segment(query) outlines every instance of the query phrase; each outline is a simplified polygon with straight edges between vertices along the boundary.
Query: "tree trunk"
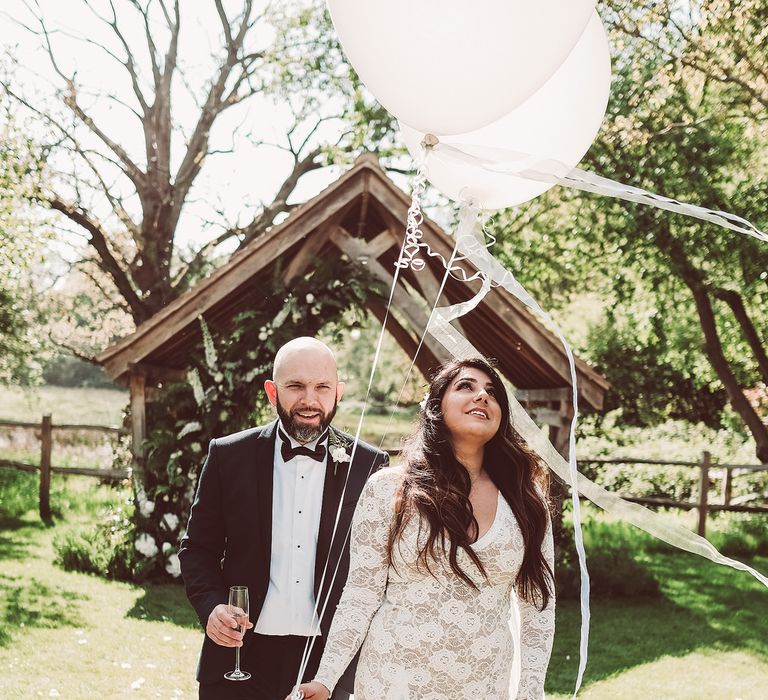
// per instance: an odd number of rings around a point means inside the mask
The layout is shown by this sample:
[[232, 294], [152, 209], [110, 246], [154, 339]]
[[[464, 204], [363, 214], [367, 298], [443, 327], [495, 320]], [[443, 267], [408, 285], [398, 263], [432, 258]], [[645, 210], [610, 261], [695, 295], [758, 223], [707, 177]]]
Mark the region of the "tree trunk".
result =
[[656, 239], [659, 246], [670, 255], [674, 268], [692, 292], [704, 337], [704, 349], [710, 363], [724, 387], [732, 406], [752, 435], [755, 440], [757, 458], [763, 463], [768, 463], [768, 428], [750, 404], [731, 369], [723, 352], [710, 297], [704, 281], [704, 275], [688, 258], [680, 243], [672, 238], [668, 230], [656, 231]]

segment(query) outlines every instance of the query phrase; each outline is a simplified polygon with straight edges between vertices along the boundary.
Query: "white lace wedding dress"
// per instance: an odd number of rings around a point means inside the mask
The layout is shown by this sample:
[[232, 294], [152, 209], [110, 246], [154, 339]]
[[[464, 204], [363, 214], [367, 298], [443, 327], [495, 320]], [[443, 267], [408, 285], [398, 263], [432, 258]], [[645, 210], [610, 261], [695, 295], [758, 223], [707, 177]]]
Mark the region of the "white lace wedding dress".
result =
[[[371, 477], [358, 503], [352, 526], [349, 576], [334, 619], [316, 679], [331, 689], [363, 643], [355, 683], [355, 700], [505, 700], [510, 698], [510, 680], [514, 650], [509, 624], [512, 604], [519, 605], [521, 638], [520, 650], [521, 676], [516, 698], [528, 700], [544, 698], [544, 682], [554, 634], [554, 601], [543, 611], [514, 595], [514, 581], [523, 557], [523, 540], [517, 521], [505, 499], [499, 497], [495, 521], [473, 546], [484, 566], [489, 579], [484, 580], [464, 551], [459, 551], [459, 563], [480, 588], [476, 591], [458, 579], [448, 566], [432, 565], [434, 576], [416, 562], [418, 527], [416, 519], [410, 521], [400, 545], [395, 547], [393, 567], [388, 565], [386, 549], [395, 493], [403, 472], [397, 468], [384, 468]], [[551, 530], [547, 531], [542, 551], [552, 566], [553, 552]]]

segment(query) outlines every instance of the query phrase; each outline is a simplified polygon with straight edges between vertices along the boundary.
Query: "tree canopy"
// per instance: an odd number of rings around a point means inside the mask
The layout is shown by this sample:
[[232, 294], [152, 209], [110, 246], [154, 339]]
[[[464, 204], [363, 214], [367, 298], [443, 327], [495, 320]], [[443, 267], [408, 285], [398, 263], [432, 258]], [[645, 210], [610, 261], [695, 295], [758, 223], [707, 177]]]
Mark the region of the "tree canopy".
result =
[[40, 345], [41, 339], [35, 331], [35, 325], [39, 318], [34, 276], [35, 267], [41, 265], [45, 248], [40, 244], [45, 238], [43, 222], [37, 219], [30, 210], [29, 201], [34, 197], [39, 185], [41, 152], [18, 128], [11, 113], [6, 110], [4, 119], [0, 124], [0, 382], [24, 383], [33, 380], [41, 370], [31, 349]]
[[[649, 424], [671, 415], [720, 425], [725, 398], [756, 441], [759, 459], [768, 462], [768, 429], [755, 399], [768, 381], [768, 361], [765, 350], [768, 250], [763, 243], [704, 222], [603, 197], [555, 191], [520, 212], [507, 213], [499, 219], [509, 261], [534, 288], [562, 303], [585, 291], [597, 292], [607, 301], [601, 321], [591, 331], [584, 352], [614, 385], [614, 400], [630, 423]], [[745, 215], [764, 230], [768, 227], [767, 132], [763, 103], [768, 69], [765, 53], [748, 42], [765, 30], [766, 3], [699, 2], [684, 16], [674, 3], [632, 4], [612, 1], [604, 11], [615, 49], [613, 83], [608, 111], [601, 133], [581, 165], [612, 179], [706, 207]]]
[[[250, 0], [191, 6], [178, 1], [87, 0], [77, 7], [93, 32], [74, 31], [44, 3], [26, 4], [12, 22], [38, 43], [47, 61], [51, 86], [35, 75], [26, 81], [23, 64], [1, 84], [6, 94], [36, 120], [53, 175], [39, 202], [58, 213], [60, 227], [86, 244], [80, 248], [80, 265], [96, 271], [101, 293], [118, 301], [136, 324], [145, 321], [209, 270], [217, 255], [244, 246], [296, 206], [291, 199], [302, 176], [334, 162], [359, 146], [377, 144], [388, 129], [388, 116], [364, 100], [356, 79], [334, 41], [323, 3], [289, 2], [262, 7]], [[276, 148], [286, 154], [287, 172], [271, 201], [245, 202], [236, 212], [217, 206], [217, 195], [205, 191], [204, 169], [236, 149], [248, 148], [266, 169], [275, 167], [267, 155]], [[257, 116], [266, 102], [278, 102], [288, 123], [287, 131], [271, 143], [266, 139], [271, 127]], [[192, 225], [203, 230], [203, 242], [191, 249], [180, 240]], [[101, 75], [88, 69], [98, 61]]]

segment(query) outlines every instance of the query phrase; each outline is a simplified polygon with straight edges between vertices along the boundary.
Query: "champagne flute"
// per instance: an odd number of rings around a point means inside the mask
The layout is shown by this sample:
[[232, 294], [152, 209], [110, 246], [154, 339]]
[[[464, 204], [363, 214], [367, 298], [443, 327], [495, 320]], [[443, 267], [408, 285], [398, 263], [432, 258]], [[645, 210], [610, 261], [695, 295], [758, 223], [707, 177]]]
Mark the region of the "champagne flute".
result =
[[[238, 631], [244, 631], [248, 620], [249, 610], [249, 601], [248, 588], [245, 586], [232, 586], [229, 591], [229, 597], [228, 604], [230, 614], [239, 622]], [[235, 669], [224, 674], [225, 679], [233, 681], [243, 681], [251, 678], [251, 674], [240, 670], [240, 647], [236, 647], [236, 654]]]

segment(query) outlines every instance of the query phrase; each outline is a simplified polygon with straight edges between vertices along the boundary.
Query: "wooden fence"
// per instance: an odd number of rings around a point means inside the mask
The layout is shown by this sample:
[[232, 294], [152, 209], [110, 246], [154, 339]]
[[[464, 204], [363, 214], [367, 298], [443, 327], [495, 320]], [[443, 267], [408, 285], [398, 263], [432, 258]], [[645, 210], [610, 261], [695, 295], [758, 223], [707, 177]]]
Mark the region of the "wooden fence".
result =
[[[641, 504], [675, 508], [686, 510], [698, 509], [698, 522], [697, 531], [703, 538], [706, 534], [706, 522], [709, 512], [722, 511], [754, 513], [768, 513], [768, 505], [744, 505], [752, 500], [766, 500], [766, 494], [752, 494], [733, 499], [733, 480], [756, 471], [768, 471], [768, 464], [713, 464], [710, 452], [704, 451], [699, 462], [652, 460], [631, 457], [607, 459], [580, 458], [578, 462], [589, 464], [636, 464], [698, 468], [698, 499], [694, 502], [678, 501], [674, 499], [661, 497], [645, 497], [620, 494], [623, 499]], [[716, 482], [712, 479], [717, 471], [722, 484], [720, 503], [710, 502], [710, 489]]]
[[[712, 464], [711, 453], [704, 451], [700, 462], [653, 460], [629, 457], [607, 459], [597, 458], [580, 458], [579, 462], [585, 464], [637, 464], [663, 466], [680, 466], [698, 469], [698, 499], [692, 503], [663, 497], [648, 497], [620, 494], [626, 500], [647, 505], [682, 509], [687, 510], [698, 509], [698, 533], [703, 537], [706, 532], [706, 522], [709, 512], [720, 511], [755, 513], [768, 513], [768, 505], [745, 505], [750, 499], [761, 498], [765, 500], [765, 493], [733, 499], [733, 480], [753, 472], [768, 470], [768, 465], [732, 464]], [[40, 431], [41, 449], [39, 466], [0, 458], [0, 467], [7, 467], [32, 472], [40, 471], [39, 508], [41, 518], [48, 523], [51, 519], [50, 504], [50, 482], [52, 473], [91, 476], [100, 478], [119, 479], [129, 478], [131, 469], [113, 469], [52, 466], [53, 431], [91, 431], [114, 435], [126, 434], [123, 429], [98, 425], [76, 424], [53, 424], [51, 415], [44, 415], [40, 423], [31, 423], [0, 420], [0, 427], [13, 427]], [[712, 478], [716, 471], [722, 482], [720, 503], [710, 502], [710, 489], [715, 483]], [[389, 453], [397, 454], [400, 450], [394, 449]]]
[[51, 414], [45, 414], [39, 423], [34, 423], [0, 420], [0, 427], [9, 427], [40, 431], [40, 465], [38, 465], [4, 459], [0, 459], [0, 466], [24, 471], [40, 473], [39, 492], [39, 513], [44, 522], [51, 522], [50, 497], [51, 473], [74, 475], [81, 475], [112, 479], [122, 479], [130, 477], [131, 469], [113, 469], [78, 467], [61, 467], [52, 465], [53, 431], [85, 431], [116, 435], [124, 434], [126, 432], [119, 428], [105, 426], [84, 424], [53, 424]]

